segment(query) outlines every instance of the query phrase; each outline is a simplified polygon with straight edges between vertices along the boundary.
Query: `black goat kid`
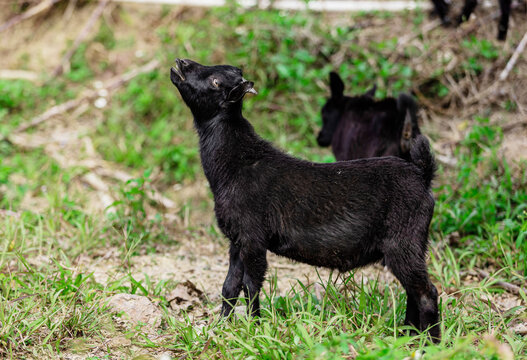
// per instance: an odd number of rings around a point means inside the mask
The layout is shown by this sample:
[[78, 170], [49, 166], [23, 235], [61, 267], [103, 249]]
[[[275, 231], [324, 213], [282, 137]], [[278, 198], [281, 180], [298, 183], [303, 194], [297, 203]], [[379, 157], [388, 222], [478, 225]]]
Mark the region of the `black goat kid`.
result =
[[244, 79], [240, 69], [228, 65], [204, 66], [190, 60], [176, 59], [176, 66], [171, 69], [171, 80], [192, 112], [199, 139], [202, 165], [214, 196], [216, 217], [220, 228], [230, 241], [230, 265], [222, 292], [223, 298], [222, 315], [230, 315], [242, 288], [249, 301], [248, 312], [256, 316], [260, 314], [258, 295], [262, 286], [267, 267], [266, 250], [301, 262], [345, 271], [383, 260], [400, 281], [408, 294], [406, 322], [421, 330], [428, 329], [432, 338], [437, 342], [440, 337], [437, 289], [429, 279], [426, 262], [429, 225], [435, 204], [429, 188], [436, 168], [426, 137], [418, 137], [411, 149], [411, 162], [395, 157], [378, 158], [326, 164], [313, 163], [294, 158], [280, 151], [258, 136], [251, 125], [242, 115], [242, 99], [247, 92], [256, 93], [251, 82]]
[[411, 96], [402, 93], [397, 99], [391, 97], [378, 101], [373, 98], [376, 90], [375, 86], [363, 95], [354, 97], [344, 96], [344, 83], [337, 73], [331, 72], [329, 77], [331, 94], [322, 110], [322, 118], [323, 126], [317, 138], [319, 146], [332, 146], [333, 153], [338, 161], [372, 157], [391, 156], [398, 156], [406, 159], [410, 159], [410, 145], [413, 139], [421, 133], [417, 121], [417, 105]]
[[[499, 0], [499, 4], [501, 13], [498, 28], [498, 33], [497, 40], [505, 40], [507, 36], [509, 21], [512, 0]], [[432, 0], [436, 12], [444, 25], [450, 25], [450, 20], [448, 16], [449, 8], [449, 4], [444, 0]], [[478, 0], [465, 0], [463, 8], [456, 20], [456, 25], [458, 25], [464, 21], [468, 20], [477, 5]]]

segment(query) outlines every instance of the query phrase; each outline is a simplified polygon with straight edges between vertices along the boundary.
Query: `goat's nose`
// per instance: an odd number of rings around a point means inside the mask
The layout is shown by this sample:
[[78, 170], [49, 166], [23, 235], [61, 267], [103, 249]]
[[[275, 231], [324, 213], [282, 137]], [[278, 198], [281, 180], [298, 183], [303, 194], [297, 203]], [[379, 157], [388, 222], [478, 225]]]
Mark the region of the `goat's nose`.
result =
[[317, 137], [317, 142], [321, 147], [325, 147], [330, 145], [330, 141], [328, 141], [327, 136], [324, 136], [324, 134], [320, 133], [319, 134]]
[[185, 67], [189, 65], [189, 61], [188, 60], [180, 59], [181, 58], [176, 58], [175, 61], [178, 67], [181, 68]]

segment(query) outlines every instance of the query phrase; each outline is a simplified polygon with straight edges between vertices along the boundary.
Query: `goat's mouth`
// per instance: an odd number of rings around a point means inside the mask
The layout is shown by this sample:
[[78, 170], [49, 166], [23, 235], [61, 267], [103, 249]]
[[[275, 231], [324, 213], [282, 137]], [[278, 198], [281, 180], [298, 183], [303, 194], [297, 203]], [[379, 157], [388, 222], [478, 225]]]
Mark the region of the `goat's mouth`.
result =
[[174, 74], [178, 76], [181, 81], [185, 81], [185, 78], [180, 67], [180, 60], [176, 58], [176, 62], [175, 66], [171, 67], [171, 71], [173, 75]]

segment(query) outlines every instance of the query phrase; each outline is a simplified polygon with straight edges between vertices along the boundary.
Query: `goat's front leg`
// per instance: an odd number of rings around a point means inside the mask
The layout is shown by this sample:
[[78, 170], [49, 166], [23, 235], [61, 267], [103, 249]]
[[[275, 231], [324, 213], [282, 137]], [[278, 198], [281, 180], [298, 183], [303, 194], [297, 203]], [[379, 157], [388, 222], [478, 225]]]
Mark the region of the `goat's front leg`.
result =
[[240, 249], [231, 242], [230, 251], [230, 262], [227, 276], [223, 285], [222, 293], [223, 301], [221, 314], [226, 317], [231, 314], [236, 303], [241, 290], [244, 276], [244, 266], [240, 257]]
[[478, 3], [478, 0], [465, 0], [465, 2], [462, 11], [458, 17], [457, 21], [457, 25], [459, 25], [466, 20], [467, 22]]
[[[420, 328], [420, 317], [418, 303], [417, 303], [415, 298], [413, 297], [411, 293], [407, 292], [407, 300], [406, 315], [404, 323], [405, 325], [412, 326], [416, 328]], [[415, 331], [411, 331], [410, 334], [414, 336]]]
[[242, 249], [241, 256], [244, 267], [243, 286], [244, 292], [248, 302], [247, 313], [255, 317], [260, 317], [260, 312], [259, 293], [263, 284], [267, 268], [266, 249], [254, 248], [249, 249]]
[[439, 17], [441, 21], [443, 26], [446, 26], [450, 24], [450, 20], [448, 16], [449, 9], [449, 5], [444, 1], [446, 0], [432, 0], [432, 1], [434, 5], [435, 11]]
[[511, 0], [499, 0], [499, 2], [501, 13], [499, 24], [498, 32], [498, 36], [497, 38], [502, 41], [506, 39], [508, 28], [510, 14], [511, 6]]

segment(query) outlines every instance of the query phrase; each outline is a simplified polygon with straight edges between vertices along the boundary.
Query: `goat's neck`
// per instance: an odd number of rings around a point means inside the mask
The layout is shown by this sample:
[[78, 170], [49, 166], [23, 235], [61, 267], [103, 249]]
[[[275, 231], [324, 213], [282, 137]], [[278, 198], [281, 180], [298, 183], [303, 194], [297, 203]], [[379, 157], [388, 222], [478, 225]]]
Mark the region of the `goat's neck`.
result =
[[212, 190], [215, 195], [219, 188], [232, 182], [242, 168], [251, 164], [258, 160], [260, 154], [254, 149], [262, 141], [256, 134], [252, 126], [241, 114], [229, 114], [220, 114], [205, 122], [194, 121], [199, 136], [200, 152], [202, 165], [206, 176], [210, 184]]

